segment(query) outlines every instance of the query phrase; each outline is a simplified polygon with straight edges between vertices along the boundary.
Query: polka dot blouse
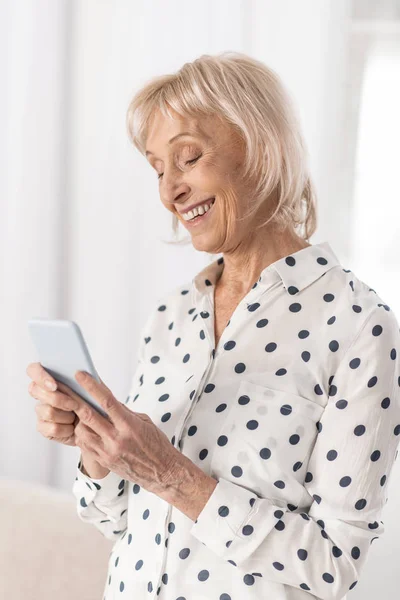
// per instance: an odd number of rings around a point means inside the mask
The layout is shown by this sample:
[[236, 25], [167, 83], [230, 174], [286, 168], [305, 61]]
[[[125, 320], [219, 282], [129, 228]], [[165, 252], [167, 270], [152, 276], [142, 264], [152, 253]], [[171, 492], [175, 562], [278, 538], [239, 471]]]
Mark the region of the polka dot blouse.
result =
[[379, 295], [350, 270], [342, 267], [328, 242], [311, 245], [266, 267], [237, 307], [215, 348], [213, 306], [215, 284], [224, 266], [223, 256], [206, 266], [192, 281], [173, 290], [152, 308], [142, 330], [137, 363], [126, 405], [134, 411], [147, 413], [177, 449], [218, 482], [196, 522], [154, 494], [112, 472], [100, 480], [82, 474], [80, 458], [73, 487], [79, 519], [95, 526], [105, 537], [114, 540], [105, 581], [103, 599], [222, 600], [276, 600], [345, 599], [361, 576], [372, 542], [384, 534], [382, 512], [388, 499], [388, 483], [398, 451], [400, 428], [400, 333], [395, 314]]

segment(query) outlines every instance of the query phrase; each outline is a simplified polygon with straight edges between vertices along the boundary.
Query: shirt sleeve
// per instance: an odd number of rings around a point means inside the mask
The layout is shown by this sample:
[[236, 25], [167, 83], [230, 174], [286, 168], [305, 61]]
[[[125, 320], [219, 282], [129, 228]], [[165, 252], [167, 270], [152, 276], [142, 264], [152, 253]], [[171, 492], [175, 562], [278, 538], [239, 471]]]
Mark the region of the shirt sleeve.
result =
[[77, 468], [76, 476], [72, 490], [77, 502], [77, 512], [78, 516], [83, 522], [87, 522], [93, 525], [101, 532], [103, 536], [109, 539], [116, 540], [123, 534], [127, 527], [127, 513], [128, 493], [126, 481], [112, 471], [103, 478], [99, 479], [92, 478], [84, 474], [81, 469], [82, 461], [81, 455]]
[[[82, 456], [80, 456], [72, 491], [77, 501], [77, 513], [80, 520], [93, 524], [107, 539], [116, 540], [123, 535], [127, 528], [128, 495], [129, 483], [111, 470], [104, 478], [98, 479], [91, 478], [82, 472]], [[137, 393], [142, 383], [142, 375], [145, 356], [146, 335], [154, 315], [152, 310], [141, 330], [136, 367], [130, 387], [129, 398]]]
[[267, 498], [261, 498], [248, 489], [221, 478], [191, 529], [191, 534], [221, 557], [244, 570], [249, 584], [258, 576], [307, 591], [319, 598], [329, 600], [342, 598], [356, 585], [367, 559], [371, 543], [383, 534], [382, 511], [387, 501], [387, 489], [394, 462], [397, 457], [400, 429], [400, 338], [398, 322], [390, 308], [381, 304], [374, 308], [344, 355], [334, 376], [329, 381], [329, 398], [319, 422], [317, 438], [309, 460], [304, 486], [313, 500], [308, 512], [293, 513], [288, 507], [276, 506]]

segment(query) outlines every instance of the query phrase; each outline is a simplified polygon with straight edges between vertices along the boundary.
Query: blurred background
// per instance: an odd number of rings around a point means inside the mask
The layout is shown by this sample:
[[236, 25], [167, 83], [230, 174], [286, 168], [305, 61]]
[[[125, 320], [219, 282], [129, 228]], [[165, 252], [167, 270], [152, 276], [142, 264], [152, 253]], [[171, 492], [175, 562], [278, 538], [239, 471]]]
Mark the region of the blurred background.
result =
[[[1, 347], [0, 374], [2, 417], [0, 424], [0, 477], [42, 484], [70, 494], [80, 450], [45, 439], [36, 429], [35, 401], [28, 393], [27, 364], [38, 360], [27, 330], [28, 318], [43, 317], [75, 320], [81, 328], [100, 376], [122, 402], [127, 397], [136, 359], [139, 332], [152, 304], [175, 286], [190, 280], [210, 259], [189, 245], [173, 246], [164, 242], [172, 239], [171, 216], [160, 203], [156, 173], [128, 140], [125, 125], [126, 110], [133, 94], [151, 77], [175, 70], [201, 55], [231, 50], [247, 53], [276, 70], [295, 99], [310, 155], [311, 170], [318, 192], [319, 226], [310, 243], [329, 242], [343, 265], [378, 292], [400, 319], [400, 195], [398, 181], [400, 166], [400, 0], [203, 0], [199, 3], [173, 0], [0, 0], [0, 323]], [[387, 531], [372, 549], [368, 568], [350, 597], [369, 600], [382, 591], [382, 583], [394, 590], [398, 581], [396, 560], [400, 549], [400, 527], [395, 513], [400, 500], [400, 473], [397, 465], [390, 484], [389, 500], [383, 519]]]

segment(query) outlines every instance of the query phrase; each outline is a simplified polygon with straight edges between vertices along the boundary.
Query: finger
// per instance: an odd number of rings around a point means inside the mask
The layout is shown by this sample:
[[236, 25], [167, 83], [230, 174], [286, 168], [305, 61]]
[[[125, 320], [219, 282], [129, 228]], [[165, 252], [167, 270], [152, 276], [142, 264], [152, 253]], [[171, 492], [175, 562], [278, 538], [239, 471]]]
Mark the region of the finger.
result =
[[86, 402], [82, 397], [68, 386], [60, 382], [58, 382], [58, 389], [66, 395], [68, 396], [79, 403]]
[[35, 411], [40, 421], [53, 422], [63, 424], [71, 424], [75, 421], [76, 416], [74, 412], [62, 410], [47, 404], [43, 404], [39, 402], [39, 403], [35, 405]]
[[32, 397], [36, 399], [45, 404], [48, 404], [52, 406], [61, 410], [68, 411], [73, 411], [77, 409], [78, 403], [70, 397], [58, 391], [54, 392], [47, 391], [42, 388], [32, 381], [29, 387], [29, 392]]
[[69, 424], [61, 424], [38, 420], [36, 426], [37, 431], [41, 433], [45, 437], [49, 439], [67, 439], [71, 437], [74, 433], [74, 426]]
[[[75, 378], [80, 385], [98, 402], [112, 421], [115, 422], [123, 418], [123, 411], [120, 403], [114, 396], [109, 388], [102, 382], [98, 382], [86, 372], [78, 371], [75, 374]], [[101, 415], [99, 415], [104, 422], [106, 423], [106, 419]], [[102, 432], [98, 431], [99, 435]], [[81, 419], [85, 422], [85, 419]]]
[[[57, 390], [57, 383], [55, 379], [47, 372], [40, 362], [37, 362], [29, 364], [26, 370], [27, 375], [36, 383], [45, 389], [49, 389], [53, 391]], [[49, 384], [45, 383], [49, 381]]]
[[82, 448], [89, 450], [92, 454], [96, 454], [96, 458], [98, 456], [98, 452], [102, 447], [102, 442], [100, 437], [92, 430], [83, 423], [79, 422], [75, 427], [75, 443]]
[[[58, 382], [58, 386], [59, 390], [72, 399], [77, 402], [79, 406], [86, 405], [87, 407], [88, 403], [81, 395], [80, 395], [73, 390], [68, 386], [60, 382]], [[73, 409], [76, 413], [78, 407], [76, 407]]]

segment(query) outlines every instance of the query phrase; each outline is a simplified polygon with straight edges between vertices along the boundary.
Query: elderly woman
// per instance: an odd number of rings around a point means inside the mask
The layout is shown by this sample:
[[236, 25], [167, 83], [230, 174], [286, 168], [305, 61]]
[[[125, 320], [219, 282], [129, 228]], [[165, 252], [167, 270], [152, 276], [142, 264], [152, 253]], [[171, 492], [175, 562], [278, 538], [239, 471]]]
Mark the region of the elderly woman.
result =
[[105, 384], [77, 374], [76, 379], [102, 405], [109, 417], [108, 421], [60, 382], [57, 391], [44, 391], [44, 368], [30, 365], [36, 398], [41, 399], [39, 429], [46, 436], [82, 448], [73, 489], [79, 518], [94, 525], [104, 536], [114, 541], [103, 598], [186, 600], [247, 600], [342, 599], [357, 584], [371, 545], [384, 531], [381, 517], [400, 436], [399, 326], [394, 314], [381, 297], [350, 270], [343, 268], [328, 242], [311, 245], [308, 240], [316, 228], [315, 195], [307, 165], [305, 147], [290, 100], [277, 75], [263, 64], [245, 55], [227, 52], [217, 56], [204, 55], [173, 74], [155, 78], [134, 96], [128, 111], [128, 127], [133, 142], [157, 173], [161, 203], [172, 213], [176, 232], [178, 223], [188, 230], [194, 248], [218, 257], [193, 278], [159, 299], [144, 325], [131, 390], [125, 403], [118, 402]]

